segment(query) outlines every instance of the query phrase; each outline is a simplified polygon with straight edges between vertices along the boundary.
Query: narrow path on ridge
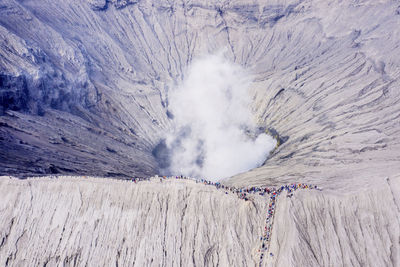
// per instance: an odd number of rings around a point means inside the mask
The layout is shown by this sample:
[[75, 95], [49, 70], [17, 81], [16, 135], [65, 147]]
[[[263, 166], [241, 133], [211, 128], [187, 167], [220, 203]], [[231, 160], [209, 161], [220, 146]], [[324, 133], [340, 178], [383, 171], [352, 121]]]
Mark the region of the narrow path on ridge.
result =
[[[214, 182], [204, 179], [198, 179], [184, 176], [171, 176], [170, 177], [164, 176], [160, 177], [156, 175], [155, 179], [159, 178], [161, 182], [168, 179], [189, 180], [195, 181], [196, 183], [213, 186], [219, 189], [226, 190], [237, 195], [239, 199], [246, 201], [250, 201], [249, 195], [253, 194], [257, 194], [261, 196], [265, 196], [269, 195], [268, 207], [264, 230], [260, 239], [261, 243], [257, 252], [259, 253], [259, 267], [261, 267], [266, 258], [266, 254], [270, 248], [271, 238], [278, 196], [280, 196], [285, 190], [287, 193], [286, 197], [291, 198], [296, 190], [301, 189], [307, 189], [322, 190], [315, 185], [301, 183], [295, 184], [295, 183], [279, 186], [281, 187], [258, 187], [238, 188], [224, 185], [218, 182]], [[149, 181], [153, 178], [132, 178], [131, 180], [136, 183], [142, 181]], [[273, 256], [272, 251], [269, 256]]]

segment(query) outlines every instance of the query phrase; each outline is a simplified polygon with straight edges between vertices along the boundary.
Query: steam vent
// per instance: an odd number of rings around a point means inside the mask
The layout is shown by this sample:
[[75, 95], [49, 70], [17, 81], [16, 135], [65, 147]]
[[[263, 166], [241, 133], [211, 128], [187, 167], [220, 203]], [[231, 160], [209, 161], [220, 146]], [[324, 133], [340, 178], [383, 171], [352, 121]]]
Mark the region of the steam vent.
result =
[[391, 0], [229, 0], [0, 0], [0, 266], [269, 266], [393, 266], [400, 267], [400, 2]]

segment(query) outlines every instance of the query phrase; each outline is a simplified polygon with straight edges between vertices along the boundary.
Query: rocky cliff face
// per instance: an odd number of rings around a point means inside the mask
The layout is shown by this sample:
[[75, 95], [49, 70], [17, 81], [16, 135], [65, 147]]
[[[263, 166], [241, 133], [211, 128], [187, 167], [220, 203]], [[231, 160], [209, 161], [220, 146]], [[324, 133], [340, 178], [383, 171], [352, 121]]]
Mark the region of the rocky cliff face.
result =
[[[272, 253], [263, 264], [271, 266], [399, 266], [399, 240], [400, 106], [399, 102], [400, 30], [399, 2], [391, 1], [241, 1], [59, 1], [3, 0], [0, 4], [0, 174], [23, 176], [35, 174], [87, 174], [105, 176], [150, 176], [157, 173], [159, 166], [152, 153], [164, 131], [170, 128], [168, 92], [182, 78], [189, 63], [199, 55], [224, 50], [229, 59], [245, 67], [255, 77], [251, 86], [252, 108], [260, 126], [274, 129], [283, 141], [262, 167], [224, 181], [228, 186], [279, 185], [294, 182], [308, 182], [320, 185], [325, 191], [315, 193], [301, 192], [293, 197], [278, 199], [271, 244]], [[132, 205], [125, 221], [117, 222], [100, 219], [101, 230], [96, 235], [103, 248], [90, 248], [83, 234], [98, 231], [89, 213], [97, 209], [102, 215], [110, 208], [90, 206], [80, 211], [75, 197], [60, 196], [60, 203], [54, 201], [60, 192], [76, 194], [76, 188], [82, 188], [83, 199], [101, 201], [109, 185], [120, 189], [120, 182], [106, 183], [97, 194], [85, 182], [67, 183], [63, 189], [52, 188], [62, 182], [32, 182], [37, 198], [27, 199], [28, 182], [2, 180], [2, 195], [8, 194], [3, 209], [0, 249], [1, 263], [19, 264], [24, 260], [39, 263], [52, 262], [70, 264], [96, 261], [100, 264], [118, 261], [124, 264], [135, 262], [140, 265], [172, 265], [176, 263], [203, 265], [231, 264], [238, 266], [257, 264], [251, 253], [262, 226], [261, 206], [247, 207], [232, 199], [225, 202], [218, 192], [206, 193], [211, 202], [188, 206], [186, 213], [207, 217], [207, 225], [197, 237], [188, 220], [180, 218], [184, 203], [199, 202], [197, 188], [187, 185], [188, 199], [181, 200], [155, 185], [145, 189], [150, 195], [146, 197], [136, 189], [122, 194], [109, 193], [118, 218], [130, 201], [123, 198], [137, 195], [144, 200]], [[156, 235], [165, 236], [169, 245], [182, 244], [182, 248], [163, 256], [163, 241], [155, 236], [141, 246], [132, 244], [152, 233], [154, 220], [161, 225]], [[61, 214], [54, 215], [67, 225], [64, 232], [58, 223], [52, 226], [51, 214], [47, 220], [36, 214], [48, 213], [47, 205]], [[143, 218], [135, 215], [136, 205], [141, 212], [157, 204], [161, 210]], [[224, 218], [235, 211], [252, 220]], [[42, 236], [51, 240], [51, 252], [44, 249]], [[67, 219], [63, 204], [71, 203], [71, 219]], [[220, 232], [222, 225], [228, 225], [233, 233]], [[141, 230], [126, 227], [132, 219]], [[217, 206], [217, 212], [209, 218], [209, 208]], [[176, 224], [188, 227], [180, 235]], [[29, 241], [35, 244], [36, 250], [27, 250]], [[172, 218], [163, 229], [163, 218]], [[117, 240], [111, 249], [106, 240]], [[234, 231], [237, 238], [228, 242], [222, 241], [231, 238]], [[42, 229], [56, 229], [52, 235]], [[69, 238], [57, 241], [63, 234]], [[26, 217], [27, 223], [16, 221]]]

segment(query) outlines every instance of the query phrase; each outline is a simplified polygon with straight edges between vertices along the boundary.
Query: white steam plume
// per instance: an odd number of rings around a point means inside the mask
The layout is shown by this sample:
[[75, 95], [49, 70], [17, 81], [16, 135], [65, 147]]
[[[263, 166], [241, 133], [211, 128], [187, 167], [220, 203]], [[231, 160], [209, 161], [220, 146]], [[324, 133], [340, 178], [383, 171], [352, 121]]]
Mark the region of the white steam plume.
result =
[[248, 74], [239, 66], [228, 61], [221, 55], [211, 55], [193, 62], [188, 71], [182, 84], [171, 93], [169, 100], [169, 108], [174, 117], [175, 129], [166, 139], [166, 144], [170, 152], [170, 173], [180, 174], [197, 177], [203, 177], [211, 180], [215, 180], [231, 176], [259, 166], [265, 161], [269, 153], [277, 143], [274, 139], [264, 133], [255, 136], [257, 128], [254, 118], [250, 111], [250, 97], [248, 93], [248, 88], [251, 81]]

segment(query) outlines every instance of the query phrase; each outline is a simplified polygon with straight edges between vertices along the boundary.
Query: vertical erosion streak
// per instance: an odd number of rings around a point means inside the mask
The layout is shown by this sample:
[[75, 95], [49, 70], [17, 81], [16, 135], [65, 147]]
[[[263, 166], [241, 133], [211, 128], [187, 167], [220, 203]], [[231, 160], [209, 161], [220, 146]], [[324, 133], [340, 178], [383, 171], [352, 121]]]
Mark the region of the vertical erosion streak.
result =
[[167, 227], [168, 209], [169, 201], [169, 197], [167, 197], [166, 201], [165, 212], [164, 229], [163, 246], [163, 255], [162, 266], [167, 266], [166, 261], [167, 256], [166, 241]]

